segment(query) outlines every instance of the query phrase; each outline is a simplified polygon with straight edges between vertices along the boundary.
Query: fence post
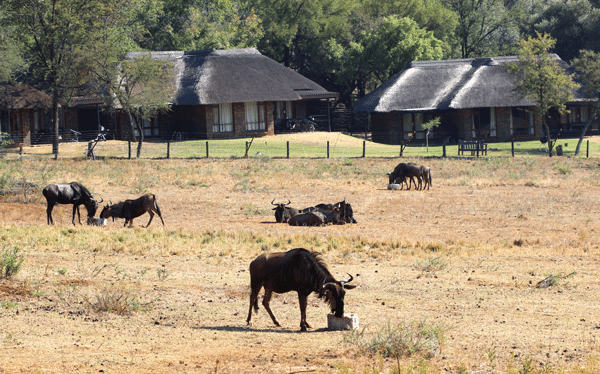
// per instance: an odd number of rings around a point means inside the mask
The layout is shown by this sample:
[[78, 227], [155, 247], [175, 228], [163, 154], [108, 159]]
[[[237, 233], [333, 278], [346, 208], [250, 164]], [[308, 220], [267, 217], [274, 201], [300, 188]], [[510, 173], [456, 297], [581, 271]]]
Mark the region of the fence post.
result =
[[329, 141], [327, 141], [327, 158], [329, 158]]
[[290, 152], [289, 141], [286, 142], [287, 146], [287, 157], [289, 160], [290, 156]]
[[589, 158], [589, 140], [587, 140], [586, 156], [586, 158]]
[[511, 152], [513, 158], [514, 156], [514, 141], [511, 141]]
[[363, 141], [363, 152], [362, 157], [365, 158], [366, 156], [366, 141]]
[[443, 158], [446, 158], [447, 157], [446, 152], [446, 144], [443, 144]]
[[209, 158], [209, 143], [210, 142], [206, 141], [206, 158]]
[[168, 141], [167, 144], [167, 159], [170, 159], [170, 141]]
[[128, 141], [128, 159], [131, 159], [131, 141]]

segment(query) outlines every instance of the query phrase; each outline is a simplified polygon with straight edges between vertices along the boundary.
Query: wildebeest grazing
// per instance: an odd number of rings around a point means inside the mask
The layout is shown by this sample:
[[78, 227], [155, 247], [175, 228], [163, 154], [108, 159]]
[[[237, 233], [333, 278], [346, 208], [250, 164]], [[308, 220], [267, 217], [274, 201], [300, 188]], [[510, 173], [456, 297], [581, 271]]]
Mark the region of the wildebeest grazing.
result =
[[74, 220], [76, 211], [77, 212], [79, 223], [81, 223], [79, 208], [80, 205], [84, 205], [88, 213], [88, 217], [93, 217], [95, 214], [99, 204], [104, 200], [102, 198], [100, 202], [95, 200], [90, 192], [79, 182], [73, 182], [66, 184], [49, 184], [44, 188], [42, 192], [47, 201], [47, 220], [48, 224], [54, 224], [52, 217], [52, 211], [55, 204], [73, 204], [72, 222], [75, 226]]
[[272, 209], [275, 213], [276, 222], [280, 223], [284, 223], [288, 222], [290, 218], [297, 214], [298, 214], [298, 210], [288, 206], [291, 202], [288, 198], [288, 203], [282, 203], [276, 204], [274, 203], [275, 199], [274, 199], [271, 204], [277, 206]]
[[288, 224], [292, 226], [322, 226], [326, 224], [327, 220], [326, 216], [322, 213], [318, 211], [309, 211], [311, 212], [299, 213], [293, 216], [289, 219]]
[[151, 223], [155, 213], [159, 216], [164, 227], [164, 221], [159, 207], [157, 203], [155, 195], [151, 194], [146, 194], [136, 199], [130, 199], [114, 204], [105, 206], [100, 214], [100, 218], [124, 218], [125, 220], [124, 227], [129, 223], [129, 227], [133, 227], [133, 219], [147, 213], [151, 216], [146, 226], [146, 229]]
[[345, 289], [353, 289], [356, 285], [347, 285], [354, 278], [350, 275], [349, 281], [337, 281], [331, 274], [319, 253], [309, 251], [303, 248], [296, 248], [287, 252], [263, 253], [250, 263], [251, 288], [250, 303], [247, 324], [251, 325], [252, 308], [258, 313], [258, 294], [264, 286], [265, 292], [262, 303], [276, 326], [280, 326], [270, 308], [269, 303], [273, 292], [282, 293], [297, 291], [301, 313], [300, 329], [305, 332], [310, 326], [306, 320], [307, 297], [313, 292], [317, 293], [319, 298], [323, 298], [329, 305], [333, 314], [339, 318], [344, 316], [344, 305]]
[[431, 177], [430, 168], [410, 163], [399, 163], [392, 173], [388, 173], [389, 179], [389, 184], [398, 183], [400, 184], [400, 189], [403, 189], [404, 182], [409, 190], [414, 183], [415, 189], [419, 190], [427, 188], [428, 190], [431, 185]]
[[420, 166], [414, 164], [400, 163], [395, 168], [392, 173], [388, 173], [389, 179], [389, 184], [394, 184], [397, 179], [401, 185], [406, 179], [410, 178], [410, 183], [406, 182], [409, 190], [411, 185], [413, 182], [418, 190], [418, 186], [414, 179], [416, 177], [421, 186], [422, 171]]
[[432, 186], [431, 172], [430, 167], [422, 166], [421, 166], [423, 182], [424, 182], [423, 187], [424, 190], [426, 186], [428, 191], [431, 185]]

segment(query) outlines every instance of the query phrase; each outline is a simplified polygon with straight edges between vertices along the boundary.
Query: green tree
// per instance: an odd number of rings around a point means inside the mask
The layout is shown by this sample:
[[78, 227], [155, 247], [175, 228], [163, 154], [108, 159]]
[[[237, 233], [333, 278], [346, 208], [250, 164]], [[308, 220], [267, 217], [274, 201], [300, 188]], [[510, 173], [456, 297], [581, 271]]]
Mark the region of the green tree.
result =
[[[169, 110], [169, 104], [175, 92], [174, 79], [174, 66], [168, 59], [154, 58], [151, 52], [137, 54], [134, 58], [127, 58], [108, 45], [106, 49], [97, 49], [96, 57], [90, 65], [90, 71], [101, 87], [105, 87], [107, 106], [111, 108], [120, 108], [128, 117], [131, 140], [138, 143], [136, 156], [140, 158], [144, 139], [143, 120], [149, 120], [161, 113]], [[136, 129], [139, 135], [136, 139]]]
[[557, 41], [554, 50], [562, 59], [569, 61], [578, 56], [580, 50], [586, 49], [600, 52], [600, 27], [598, 26], [600, 21], [600, 8], [596, 7], [588, 0], [561, 0], [554, 2], [550, 2], [548, 6], [541, 12], [533, 18], [533, 29], [541, 33], [548, 33]]
[[149, 50], [159, 51], [182, 50], [193, 50], [213, 48], [218, 49], [255, 47], [263, 34], [261, 20], [248, 2], [229, 0], [213, 0], [209, 1], [191, 0], [153, 0], [152, 12], [138, 14], [145, 28], [144, 39], [139, 41], [140, 46]]
[[362, 52], [367, 65], [370, 71], [381, 84], [396, 74], [404, 70], [411, 61], [420, 60], [430, 60], [441, 59], [443, 55], [441, 41], [435, 38], [431, 32], [419, 27], [415, 21], [407, 17], [401, 18], [391, 16], [383, 19], [382, 24], [375, 30], [367, 33], [362, 42], [364, 48]]
[[364, 32], [359, 41], [353, 42], [343, 45], [334, 39], [329, 39], [327, 47], [327, 55], [322, 59], [322, 63], [328, 66], [328, 70], [336, 73], [331, 78], [341, 95], [341, 99], [348, 107], [351, 102], [351, 94], [358, 88], [360, 98], [364, 95], [367, 91], [386, 81], [396, 74], [404, 70], [411, 61], [441, 59], [443, 55], [442, 42], [435, 38], [432, 32], [419, 27], [415, 21], [407, 17], [401, 18], [392, 16], [383, 18], [379, 26]]
[[550, 132], [545, 117], [550, 109], [554, 108], [561, 114], [566, 113], [566, 103], [573, 99], [572, 90], [580, 86], [573, 79], [574, 74], [568, 75], [549, 51], [554, 47], [555, 40], [547, 34], [538, 34], [536, 38], [531, 38], [519, 41], [519, 49], [518, 62], [508, 64], [507, 71], [515, 76], [515, 91], [523, 97], [536, 103], [536, 115], [542, 118], [542, 123], [545, 133], [548, 137], [549, 156], [552, 157], [552, 142], [550, 138]]
[[440, 125], [441, 121], [440, 117], [435, 117], [435, 118], [423, 124], [422, 123], [422, 128], [426, 130], [426, 137], [425, 135], [426, 141], [426, 145], [427, 151], [428, 153], [428, 143], [429, 135], [431, 131], [432, 130]]
[[3, 56], [0, 59], [0, 83], [12, 81], [16, 75], [26, 70], [27, 66], [18, 44], [9, 31], [13, 28], [8, 25], [4, 25], [0, 24], [0, 56]]
[[578, 72], [578, 74], [585, 87], [588, 97], [596, 99], [591, 115], [583, 129], [575, 151], [575, 155], [579, 154], [582, 141], [593, 119], [597, 117], [600, 112], [600, 103], [598, 99], [600, 96], [600, 53], [587, 50], [580, 51], [580, 57], [573, 60], [572, 64]]
[[516, 44], [519, 38], [518, 23], [520, 13], [519, 3], [514, 3], [512, 7], [508, 8], [503, 0], [443, 0], [443, 4], [457, 14], [458, 20], [458, 26], [456, 30], [456, 37], [460, 46], [460, 53], [462, 58], [467, 58], [488, 55]]
[[74, 89], [86, 82], [88, 77], [85, 73], [86, 62], [95, 44], [103, 38], [116, 10], [124, 6], [123, 2], [118, 0], [4, 0], [2, 6], [6, 14], [6, 19], [14, 28], [14, 34], [28, 59], [34, 79], [43, 84], [50, 93], [52, 100], [52, 118], [54, 130], [53, 145], [53, 153], [58, 157], [59, 122], [58, 109], [60, 100], [68, 102]]

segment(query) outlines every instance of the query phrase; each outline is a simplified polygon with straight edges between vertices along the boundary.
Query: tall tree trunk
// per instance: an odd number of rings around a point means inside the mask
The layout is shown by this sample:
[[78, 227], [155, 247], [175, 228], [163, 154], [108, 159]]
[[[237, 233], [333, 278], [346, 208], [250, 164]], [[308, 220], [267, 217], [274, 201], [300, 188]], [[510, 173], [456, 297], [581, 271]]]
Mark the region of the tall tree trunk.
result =
[[52, 114], [53, 128], [54, 136], [52, 142], [52, 152], [57, 160], [58, 157], [59, 149], [59, 124], [58, 119], [59, 121], [58, 108], [59, 102], [58, 92], [55, 90], [52, 95]]
[[141, 155], [142, 146], [144, 139], [144, 134], [143, 129], [141, 126], [141, 125], [140, 121], [136, 121], [136, 124], [138, 129], [139, 135], [140, 133], [137, 149], [137, 157], [138, 159]]
[[542, 120], [544, 131], [546, 132], [548, 143], [548, 149], [549, 157], [552, 157], [553, 142], [552, 141], [550, 133], [549, 128], [545, 119], [545, 116], [542, 116]]
[[575, 152], [575, 156], [577, 156], [579, 154], [581, 145], [584, 137], [588, 129], [592, 122], [592, 121], [595, 117], [595, 113], [592, 113], [589, 118], [581, 133], [579, 140], [577, 144]]

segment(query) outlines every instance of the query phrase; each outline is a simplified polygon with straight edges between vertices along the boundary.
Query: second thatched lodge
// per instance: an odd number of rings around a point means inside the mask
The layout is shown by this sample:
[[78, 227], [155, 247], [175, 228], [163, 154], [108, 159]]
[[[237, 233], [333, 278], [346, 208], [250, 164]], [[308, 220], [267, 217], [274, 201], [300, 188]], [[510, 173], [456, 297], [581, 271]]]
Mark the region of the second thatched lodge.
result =
[[[440, 117], [442, 123], [429, 134], [430, 141], [437, 142], [465, 140], [483, 140], [489, 142], [500, 142], [514, 140], [538, 139], [543, 135], [542, 120], [534, 115], [534, 103], [520, 97], [514, 91], [514, 76], [506, 72], [506, 64], [518, 61], [516, 56], [480, 58], [453, 60], [412, 62], [406, 69], [383, 84], [356, 104], [354, 111], [369, 112], [373, 141], [391, 144], [396, 144], [425, 141], [426, 133], [421, 125], [436, 117]], [[592, 101], [586, 98], [583, 87], [574, 92], [574, 100], [566, 105], [570, 113], [561, 115], [552, 111], [547, 118], [552, 137], [561, 132], [561, 136], [578, 136], [590, 117]], [[598, 119], [587, 132], [598, 132]], [[567, 64], [554, 54], [560, 66], [568, 70]]]

